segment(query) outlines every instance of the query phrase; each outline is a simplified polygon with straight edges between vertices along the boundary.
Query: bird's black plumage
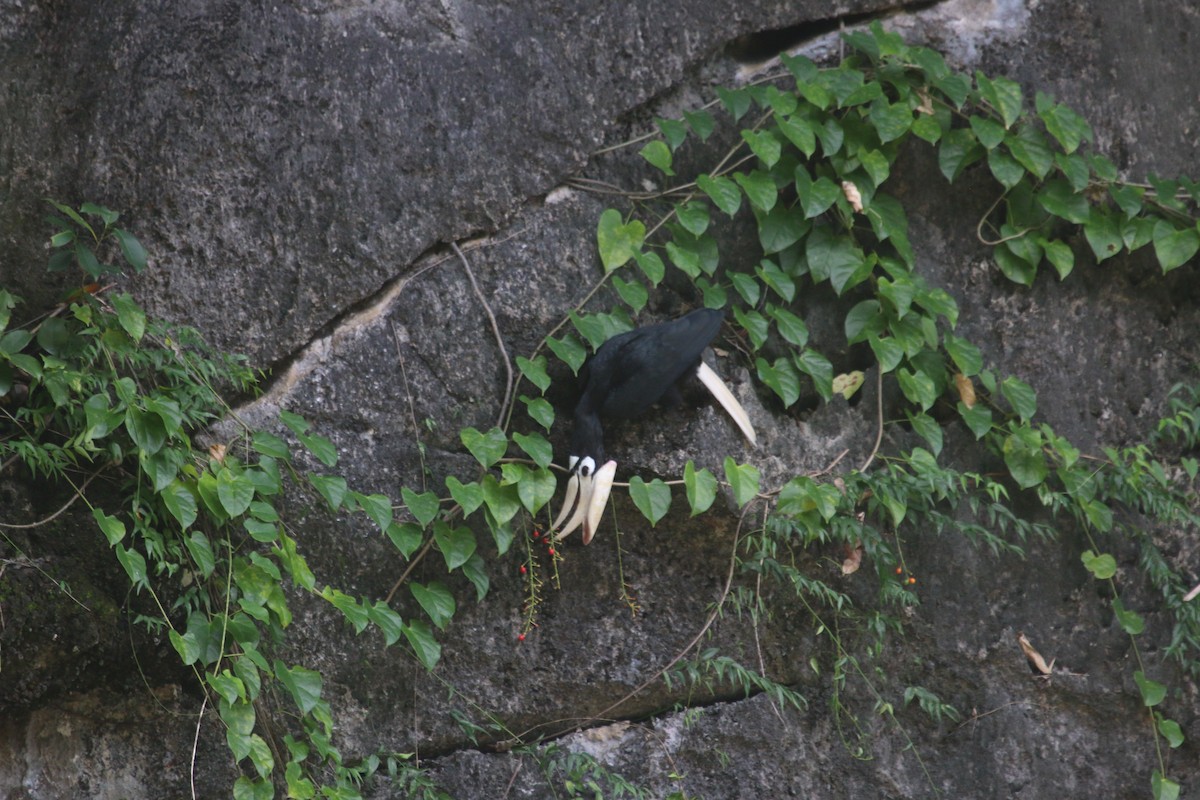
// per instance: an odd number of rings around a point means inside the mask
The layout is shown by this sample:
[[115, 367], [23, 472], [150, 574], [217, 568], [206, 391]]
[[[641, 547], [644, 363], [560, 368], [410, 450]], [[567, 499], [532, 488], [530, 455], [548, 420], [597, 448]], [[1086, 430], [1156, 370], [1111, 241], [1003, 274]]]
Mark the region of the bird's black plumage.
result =
[[642, 327], [616, 336], [602, 344], [580, 372], [582, 391], [575, 409], [569, 464], [571, 473], [563, 506], [551, 528], [557, 530], [556, 538], [561, 539], [582, 525], [584, 545], [592, 540], [614, 482], [616, 463], [605, 457], [602, 418], [632, 418], [674, 393], [677, 381], [696, 374], [733, 418], [751, 443], [756, 442], [753, 427], [743, 408], [716, 374], [701, 362], [701, 354], [719, 330], [724, 314], [719, 310], [701, 309], [669, 322]]
[[722, 311], [704, 308], [696, 310], [676, 320], [642, 327], [618, 335], [603, 343], [581, 371], [583, 388], [574, 412], [571, 455], [581, 457], [592, 456], [598, 464], [604, 461], [602, 418], [628, 418], [636, 416], [657, 403], [674, 388], [675, 384], [698, 368], [701, 354], [718, 332], [723, 319]]

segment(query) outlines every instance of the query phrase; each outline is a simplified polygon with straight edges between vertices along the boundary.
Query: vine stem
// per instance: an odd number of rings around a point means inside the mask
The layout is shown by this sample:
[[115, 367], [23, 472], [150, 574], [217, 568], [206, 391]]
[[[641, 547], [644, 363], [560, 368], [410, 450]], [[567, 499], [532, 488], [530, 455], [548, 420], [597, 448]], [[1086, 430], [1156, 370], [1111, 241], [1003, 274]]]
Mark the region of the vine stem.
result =
[[497, 426], [502, 426], [508, 415], [508, 408], [513, 394], [514, 386], [512, 363], [495, 317], [485, 297], [479, 287], [470, 264], [456, 242], [450, 241], [452, 249], [462, 263], [473, 290], [487, 317], [499, 350], [503, 358], [506, 374], [505, 393], [497, 419]]

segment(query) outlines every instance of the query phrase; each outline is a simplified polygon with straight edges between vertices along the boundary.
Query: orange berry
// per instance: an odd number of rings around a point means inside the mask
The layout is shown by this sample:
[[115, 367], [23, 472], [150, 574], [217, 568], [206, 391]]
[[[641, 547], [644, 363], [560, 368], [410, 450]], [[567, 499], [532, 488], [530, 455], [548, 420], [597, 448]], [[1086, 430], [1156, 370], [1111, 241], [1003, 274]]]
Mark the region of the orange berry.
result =
[[902, 574], [902, 567], [897, 566], [895, 569], [895, 573], [899, 575], [900, 574]]
[[907, 584], [912, 585], [916, 583], [916, 578], [911, 576], [908, 579]]

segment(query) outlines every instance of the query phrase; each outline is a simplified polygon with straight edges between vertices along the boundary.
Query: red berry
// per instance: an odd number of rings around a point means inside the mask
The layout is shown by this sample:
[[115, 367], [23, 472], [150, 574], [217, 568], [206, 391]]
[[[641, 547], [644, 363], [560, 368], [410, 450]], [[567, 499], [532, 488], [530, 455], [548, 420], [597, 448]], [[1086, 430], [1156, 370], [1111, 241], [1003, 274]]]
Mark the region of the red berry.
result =
[[548, 554], [552, 556], [555, 555], [555, 551], [553, 547], [552, 547], [548, 549]]
[[525, 633], [522, 633], [517, 636], [518, 641], [524, 641], [526, 637]]
[[520, 574], [525, 575], [527, 572], [527, 568], [523, 563], [520, 567]]

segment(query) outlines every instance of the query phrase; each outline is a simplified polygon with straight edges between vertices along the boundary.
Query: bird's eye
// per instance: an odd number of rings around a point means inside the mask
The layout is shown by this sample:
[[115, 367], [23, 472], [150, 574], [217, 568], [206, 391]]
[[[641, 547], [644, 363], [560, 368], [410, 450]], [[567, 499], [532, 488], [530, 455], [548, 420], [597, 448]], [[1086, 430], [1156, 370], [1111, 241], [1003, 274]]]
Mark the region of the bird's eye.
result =
[[589, 477], [595, 471], [595, 463], [593, 458], [589, 457], [584, 457], [579, 464], [579, 474], [583, 477]]

